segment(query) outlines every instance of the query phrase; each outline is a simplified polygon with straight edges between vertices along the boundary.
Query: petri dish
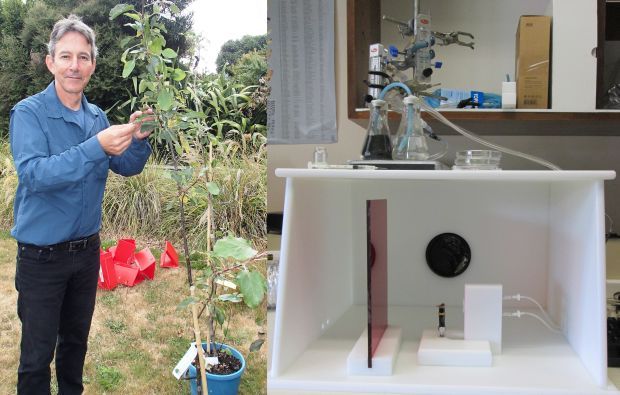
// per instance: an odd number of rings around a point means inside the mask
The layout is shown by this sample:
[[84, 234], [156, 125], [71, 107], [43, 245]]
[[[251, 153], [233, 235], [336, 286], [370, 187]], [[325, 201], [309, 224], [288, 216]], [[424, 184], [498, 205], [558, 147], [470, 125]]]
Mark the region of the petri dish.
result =
[[457, 151], [453, 169], [458, 170], [501, 170], [500, 166], [501, 152], [493, 150], [465, 150], [463, 151]]

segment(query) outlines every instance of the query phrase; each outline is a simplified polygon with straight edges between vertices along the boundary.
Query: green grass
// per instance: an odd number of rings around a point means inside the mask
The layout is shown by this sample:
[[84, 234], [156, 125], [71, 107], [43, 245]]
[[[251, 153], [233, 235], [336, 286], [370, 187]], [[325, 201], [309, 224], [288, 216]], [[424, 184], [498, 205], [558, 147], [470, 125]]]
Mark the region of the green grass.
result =
[[108, 319], [104, 322], [104, 324], [112, 333], [119, 334], [123, 333], [127, 328], [127, 326], [122, 320], [118, 320]]
[[121, 384], [124, 378], [120, 371], [114, 367], [110, 366], [98, 366], [96, 370], [96, 384], [101, 387], [105, 391], [112, 391], [117, 389]]
[[102, 293], [102, 294], [99, 298], [99, 303], [103, 304], [105, 307], [112, 308], [116, 306], [120, 303], [120, 298], [118, 294], [114, 292], [108, 292], [106, 293]]

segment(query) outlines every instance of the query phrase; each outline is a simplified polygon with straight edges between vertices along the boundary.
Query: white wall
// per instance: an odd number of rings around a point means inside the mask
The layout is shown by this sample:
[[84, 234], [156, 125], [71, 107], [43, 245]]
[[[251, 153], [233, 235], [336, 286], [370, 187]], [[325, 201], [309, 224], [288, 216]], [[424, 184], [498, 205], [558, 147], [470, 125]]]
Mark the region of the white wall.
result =
[[[431, 30], [444, 33], [463, 31], [473, 35], [474, 39], [464, 36], [459, 37], [464, 42], [474, 42], [475, 50], [454, 44], [447, 46], [436, 45], [434, 49], [436, 54], [434, 61], [443, 61], [443, 68], [433, 70], [432, 82], [441, 82], [441, 87], [453, 89], [474, 90], [497, 93], [501, 92], [501, 85], [508, 73], [513, 81], [515, 77], [515, 48], [516, 30], [520, 14], [551, 15], [551, 7], [550, 0], [481, 0], [470, 1], [456, 0], [421, 0], [419, 12], [431, 15]], [[381, 14], [405, 21], [413, 12], [413, 1], [393, 0], [382, 0]], [[412, 37], [402, 37], [394, 24], [383, 21], [381, 25], [381, 42], [385, 45], [395, 45], [401, 50], [407, 46]]]
[[[542, 157], [555, 163], [565, 169], [595, 169], [620, 171], [620, 137], [587, 136], [588, 130], [583, 130], [583, 136], [560, 137], [556, 136], [514, 136], [504, 137], [488, 136], [488, 140], [519, 150]], [[335, 0], [336, 4], [335, 46], [338, 144], [326, 144], [330, 164], [343, 163], [347, 160], [359, 157], [366, 130], [347, 119], [347, 81], [346, 0]], [[305, 167], [312, 156], [314, 145], [277, 145], [268, 147], [268, 212], [282, 212], [284, 197], [284, 180], [275, 177], [274, 170], [281, 167]], [[606, 212], [613, 218], [620, 229], [620, 182], [615, 180], [606, 182]], [[454, 158], [454, 152], [467, 148], [481, 148], [459, 136], [445, 136], [450, 148], [448, 155], [444, 158], [444, 162], [451, 164]], [[503, 169], [537, 169], [541, 168], [516, 158], [503, 157], [502, 162]], [[523, 130], [524, 133], [533, 134], [534, 130]], [[620, 134], [620, 121], [617, 129]], [[467, 47], [462, 49], [470, 51]]]

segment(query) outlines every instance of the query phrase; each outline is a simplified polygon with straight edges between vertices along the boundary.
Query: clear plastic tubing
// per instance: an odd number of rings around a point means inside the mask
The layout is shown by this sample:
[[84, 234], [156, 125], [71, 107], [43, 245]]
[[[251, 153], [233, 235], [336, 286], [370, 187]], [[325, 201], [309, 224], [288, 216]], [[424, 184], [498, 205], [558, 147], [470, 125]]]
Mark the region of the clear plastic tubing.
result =
[[539, 164], [552, 170], [561, 170], [561, 168], [554, 164], [541, 158], [504, 147], [500, 145], [489, 142], [469, 131], [451, 122], [440, 113], [423, 101], [418, 99], [418, 100], [422, 108], [438, 120], [458, 132], [462, 135], [478, 143], [498, 151], [526, 159]]
[[399, 87], [405, 90], [405, 91], [408, 95], [412, 95], [412, 93], [409, 87], [403, 83], [399, 82], [395, 82], [387, 85], [381, 92], [379, 96], [379, 99], [384, 100], [384, 98], [387, 92], [392, 89], [396, 87]]

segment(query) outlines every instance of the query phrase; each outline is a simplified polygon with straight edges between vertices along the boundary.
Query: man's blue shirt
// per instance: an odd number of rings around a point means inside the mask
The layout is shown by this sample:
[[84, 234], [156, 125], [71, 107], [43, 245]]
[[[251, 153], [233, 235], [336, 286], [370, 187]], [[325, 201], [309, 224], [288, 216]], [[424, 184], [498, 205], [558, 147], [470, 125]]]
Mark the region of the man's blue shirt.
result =
[[110, 126], [105, 113], [82, 96], [83, 126], [76, 123], [75, 113], [60, 103], [53, 81], [45, 90], [20, 102], [10, 111], [10, 145], [19, 180], [14, 205], [14, 226], [11, 233], [18, 242], [44, 246], [81, 238], [99, 232], [101, 225], [101, 206], [109, 168], [122, 176], [131, 176], [141, 172], [151, 152], [148, 142], [134, 140], [129, 148], [120, 156], [108, 156], [103, 150], [95, 134]]

